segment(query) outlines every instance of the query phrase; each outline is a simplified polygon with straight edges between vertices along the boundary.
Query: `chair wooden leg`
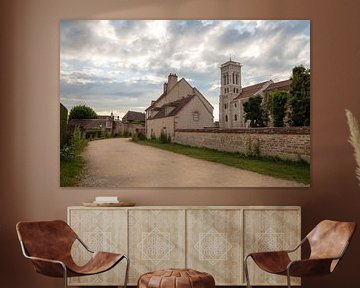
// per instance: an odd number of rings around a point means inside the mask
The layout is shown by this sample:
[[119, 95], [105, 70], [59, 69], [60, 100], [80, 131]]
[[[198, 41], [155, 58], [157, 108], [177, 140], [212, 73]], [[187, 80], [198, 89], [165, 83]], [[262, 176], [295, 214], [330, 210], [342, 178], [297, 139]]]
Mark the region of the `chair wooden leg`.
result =
[[244, 259], [244, 271], [247, 287], [247, 288], [251, 288], [249, 277], [247, 262], [247, 260], [250, 255], [247, 255]]

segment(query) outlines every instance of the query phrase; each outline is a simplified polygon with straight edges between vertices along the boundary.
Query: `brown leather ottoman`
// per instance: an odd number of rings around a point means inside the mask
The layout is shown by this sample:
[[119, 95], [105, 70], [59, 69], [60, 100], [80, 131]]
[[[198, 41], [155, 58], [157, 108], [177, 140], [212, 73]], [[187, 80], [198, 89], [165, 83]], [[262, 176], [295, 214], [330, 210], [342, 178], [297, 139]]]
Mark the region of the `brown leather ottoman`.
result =
[[215, 281], [212, 275], [204, 272], [200, 272], [195, 270], [189, 269], [168, 269], [145, 273], [141, 276], [138, 281], [138, 288], [215, 288]]

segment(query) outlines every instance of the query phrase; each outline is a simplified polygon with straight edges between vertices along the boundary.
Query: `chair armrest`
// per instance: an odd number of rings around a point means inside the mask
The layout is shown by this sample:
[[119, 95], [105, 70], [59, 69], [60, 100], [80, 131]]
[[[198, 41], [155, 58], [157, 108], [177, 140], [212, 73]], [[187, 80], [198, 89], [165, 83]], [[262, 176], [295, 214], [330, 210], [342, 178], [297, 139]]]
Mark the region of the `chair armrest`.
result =
[[320, 258], [316, 259], [310, 259], [296, 260], [289, 263], [287, 267], [287, 270], [290, 276], [297, 276], [297, 277], [317, 275], [328, 274], [332, 272], [332, 265], [333, 261], [337, 262], [339, 258]]

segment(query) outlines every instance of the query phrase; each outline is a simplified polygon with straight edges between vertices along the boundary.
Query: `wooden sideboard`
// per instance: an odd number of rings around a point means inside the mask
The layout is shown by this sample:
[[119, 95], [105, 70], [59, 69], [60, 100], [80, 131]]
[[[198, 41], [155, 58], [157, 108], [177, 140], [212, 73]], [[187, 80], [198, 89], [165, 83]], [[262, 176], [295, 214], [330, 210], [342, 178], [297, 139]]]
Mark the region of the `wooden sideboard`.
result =
[[[129, 254], [130, 261], [129, 285], [136, 285], [140, 275], [146, 272], [167, 268], [182, 268], [186, 267], [210, 273], [214, 276], [217, 285], [246, 285], [243, 270], [243, 257], [251, 252], [294, 248], [301, 241], [301, 208], [297, 206], [164, 206], [111, 207], [90, 208], [82, 207], [68, 207], [68, 223], [86, 244], [93, 250], [99, 250]], [[105, 273], [92, 276], [70, 278], [69, 285], [122, 285], [126, 263], [121, 263], [117, 267]], [[260, 270], [253, 262], [249, 261], [250, 280], [253, 285], [286, 285], [286, 277], [266, 273]], [[87, 262], [89, 255], [79, 244], [75, 243], [72, 250], [73, 257], [79, 263]], [[295, 278], [291, 281], [296, 285], [300, 285], [299, 278]], [[298, 249], [293, 258], [300, 258], [301, 253]]]

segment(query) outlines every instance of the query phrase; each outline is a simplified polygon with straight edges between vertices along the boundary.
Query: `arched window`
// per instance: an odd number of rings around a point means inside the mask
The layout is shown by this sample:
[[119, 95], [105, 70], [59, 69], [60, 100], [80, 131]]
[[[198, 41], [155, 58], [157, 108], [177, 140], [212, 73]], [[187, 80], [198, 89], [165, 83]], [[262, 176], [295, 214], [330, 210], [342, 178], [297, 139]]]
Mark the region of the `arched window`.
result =
[[232, 83], [235, 83], [235, 73], [233, 71], [232, 76]]
[[228, 122], [228, 116], [226, 114], [225, 119], [225, 121]]
[[226, 75], [224, 73], [223, 78], [223, 85], [226, 85]]

